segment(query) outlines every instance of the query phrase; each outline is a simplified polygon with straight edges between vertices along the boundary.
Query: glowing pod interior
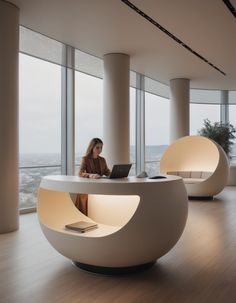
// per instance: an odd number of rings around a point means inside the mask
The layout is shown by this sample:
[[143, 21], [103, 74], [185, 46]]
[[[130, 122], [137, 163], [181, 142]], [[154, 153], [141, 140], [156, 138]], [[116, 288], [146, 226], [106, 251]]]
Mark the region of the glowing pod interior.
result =
[[225, 186], [228, 180], [229, 168], [228, 158], [222, 148], [215, 142], [203, 136], [187, 136], [177, 140], [167, 148], [160, 162], [160, 169], [161, 173], [181, 176], [185, 184], [187, 190], [188, 196], [197, 197], [211, 197], [219, 193]]

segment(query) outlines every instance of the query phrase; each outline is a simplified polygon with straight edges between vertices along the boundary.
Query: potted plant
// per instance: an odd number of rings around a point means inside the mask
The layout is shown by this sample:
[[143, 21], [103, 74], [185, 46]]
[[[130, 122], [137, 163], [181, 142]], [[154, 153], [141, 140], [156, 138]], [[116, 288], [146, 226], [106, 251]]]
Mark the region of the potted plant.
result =
[[206, 137], [213, 140], [219, 144], [224, 150], [228, 157], [229, 159], [230, 157], [231, 149], [233, 144], [234, 144], [233, 140], [236, 138], [235, 133], [236, 133], [236, 129], [232, 124], [228, 123], [217, 122], [211, 123], [209, 119], [204, 119], [204, 127], [198, 131], [198, 134]]

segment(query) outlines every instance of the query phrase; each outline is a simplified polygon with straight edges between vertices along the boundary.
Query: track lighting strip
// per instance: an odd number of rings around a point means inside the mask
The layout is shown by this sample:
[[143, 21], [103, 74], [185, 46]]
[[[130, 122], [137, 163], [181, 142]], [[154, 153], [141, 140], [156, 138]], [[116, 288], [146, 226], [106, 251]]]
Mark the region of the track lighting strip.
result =
[[222, 0], [229, 10], [231, 12], [236, 19], [236, 9], [229, 0]]
[[183, 47], [193, 54], [206, 63], [219, 72], [223, 75], [226, 76], [226, 73], [221, 70], [216, 66], [209, 61], [201, 55], [192, 49], [182, 41], [166, 29], [153, 19], [142, 11], [128, 0], [121, 0], [121, 1], [132, 9], [137, 13], [140, 15], [155, 26], [171, 38], [178, 43]]

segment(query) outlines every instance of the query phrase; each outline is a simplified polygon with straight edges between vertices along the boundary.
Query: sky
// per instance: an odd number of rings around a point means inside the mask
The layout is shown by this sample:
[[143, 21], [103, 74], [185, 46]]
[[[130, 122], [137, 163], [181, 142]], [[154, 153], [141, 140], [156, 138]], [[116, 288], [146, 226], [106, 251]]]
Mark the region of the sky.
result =
[[61, 138], [60, 140], [61, 114], [61, 67], [54, 64], [50, 64], [44, 61], [26, 55], [20, 54], [19, 63], [19, 137], [20, 153], [60, 152], [61, 147], [60, 146]]
[[[61, 67], [57, 65], [22, 54], [20, 54], [19, 75], [19, 133], [20, 153], [60, 153], [61, 146]], [[77, 153], [84, 153], [91, 138], [96, 137], [103, 137], [102, 121], [103, 103], [103, 84], [102, 80], [82, 73], [76, 72], [75, 79], [75, 148]], [[145, 134], [146, 145], [169, 145], [169, 119], [170, 101], [152, 94], [145, 93], [145, 119], [146, 123]], [[212, 121], [220, 121], [220, 105], [215, 105], [190, 104], [190, 134], [196, 134], [203, 124], [203, 119], [208, 118]], [[135, 145], [135, 89], [130, 88], [130, 144]], [[230, 111], [230, 119], [236, 126], [236, 105], [232, 105]]]

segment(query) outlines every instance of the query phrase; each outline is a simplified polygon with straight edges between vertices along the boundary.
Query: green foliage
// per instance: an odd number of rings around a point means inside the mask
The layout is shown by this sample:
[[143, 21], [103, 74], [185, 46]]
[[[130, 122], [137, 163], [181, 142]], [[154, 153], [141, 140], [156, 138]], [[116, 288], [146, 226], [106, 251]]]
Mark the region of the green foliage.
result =
[[200, 130], [198, 132], [199, 135], [204, 136], [215, 141], [216, 142], [223, 148], [228, 157], [230, 156], [231, 149], [233, 144], [235, 144], [231, 141], [236, 138], [235, 133], [236, 133], [236, 129], [232, 124], [228, 123], [216, 122], [212, 123], [208, 120], [210, 119], [205, 119], [204, 122], [204, 127]]

